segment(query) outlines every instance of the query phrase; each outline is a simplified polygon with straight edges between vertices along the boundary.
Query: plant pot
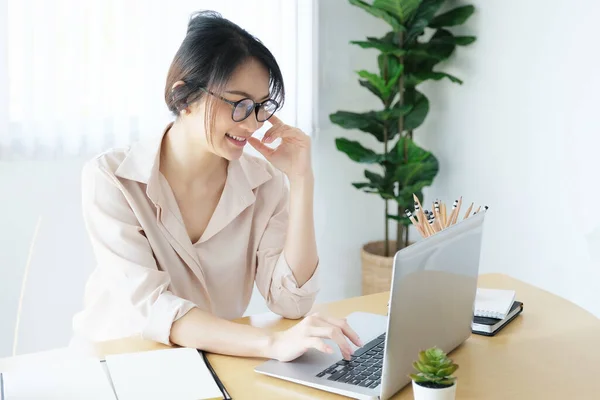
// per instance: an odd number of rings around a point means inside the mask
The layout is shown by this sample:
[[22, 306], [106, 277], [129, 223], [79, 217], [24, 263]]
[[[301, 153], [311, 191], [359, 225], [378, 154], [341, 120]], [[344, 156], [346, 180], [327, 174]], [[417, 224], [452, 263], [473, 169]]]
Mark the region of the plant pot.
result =
[[457, 381], [450, 387], [442, 388], [431, 388], [423, 386], [416, 383], [413, 379], [412, 384], [413, 394], [414, 400], [455, 400], [456, 395], [456, 391]]
[[[395, 251], [396, 241], [389, 241], [390, 257], [383, 256], [385, 255], [384, 241], [374, 241], [364, 245], [361, 250], [362, 272], [362, 295], [366, 295], [388, 291], [391, 289], [391, 282], [393, 262]], [[409, 245], [413, 243], [409, 241]]]

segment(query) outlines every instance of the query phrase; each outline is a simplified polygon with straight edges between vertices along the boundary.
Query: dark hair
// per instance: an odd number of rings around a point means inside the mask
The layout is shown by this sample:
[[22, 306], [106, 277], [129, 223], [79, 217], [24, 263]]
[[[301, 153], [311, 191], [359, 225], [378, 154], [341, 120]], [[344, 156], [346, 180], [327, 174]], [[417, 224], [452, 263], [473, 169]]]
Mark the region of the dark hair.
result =
[[[265, 66], [270, 76], [269, 86], [271, 97], [282, 105], [285, 97], [282, 73], [273, 55], [261, 41], [237, 25], [222, 17], [219, 13], [212, 11], [200, 11], [192, 14], [189, 21], [186, 35], [171, 64], [166, 81], [165, 92], [165, 101], [170, 111], [176, 115], [190, 104], [206, 94], [200, 88], [209, 88], [215, 93], [220, 94], [235, 69], [249, 58], [254, 58]], [[173, 89], [173, 85], [180, 80], [186, 83]]]

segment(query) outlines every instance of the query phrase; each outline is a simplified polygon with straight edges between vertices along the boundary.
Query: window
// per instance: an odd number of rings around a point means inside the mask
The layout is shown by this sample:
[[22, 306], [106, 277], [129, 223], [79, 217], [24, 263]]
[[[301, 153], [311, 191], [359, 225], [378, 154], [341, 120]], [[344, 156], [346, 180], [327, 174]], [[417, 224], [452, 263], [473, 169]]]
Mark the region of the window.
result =
[[285, 121], [311, 133], [314, 113], [314, 0], [180, 0], [176, 1], [154, 0], [0, 0], [0, 6], [7, 10], [0, 17], [0, 96], [0, 157], [19, 156], [46, 156], [89, 154], [114, 146], [122, 146], [147, 134], [154, 134], [172, 119], [163, 100], [163, 90], [168, 68], [175, 53], [185, 34], [189, 16], [194, 10], [213, 9], [258, 37], [274, 53], [283, 72], [287, 94], [285, 108], [278, 114]]

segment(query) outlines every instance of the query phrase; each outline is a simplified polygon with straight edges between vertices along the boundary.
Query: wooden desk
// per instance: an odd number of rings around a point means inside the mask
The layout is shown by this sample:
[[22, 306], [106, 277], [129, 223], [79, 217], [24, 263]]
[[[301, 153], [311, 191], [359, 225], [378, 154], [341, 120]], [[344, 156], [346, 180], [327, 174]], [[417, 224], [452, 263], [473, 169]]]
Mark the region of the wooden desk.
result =
[[[600, 320], [584, 310], [559, 297], [504, 275], [492, 274], [480, 276], [479, 287], [515, 289], [517, 298], [524, 303], [524, 313], [494, 337], [473, 335], [450, 355], [460, 366], [458, 372], [457, 399], [465, 400], [546, 399], [591, 399], [600, 398], [600, 383], [597, 377], [598, 363], [600, 359]], [[340, 399], [344, 397], [254, 373], [253, 368], [265, 360], [257, 359], [246, 359], [212, 354], [209, 359], [234, 400], [251, 399]], [[338, 317], [343, 317], [354, 311], [361, 311], [385, 314], [387, 305], [388, 293], [381, 293], [317, 306], [316, 309]], [[166, 346], [137, 339], [128, 339], [101, 343], [96, 349], [100, 356], [118, 353], [158, 349]], [[285, 320], [269, 315], [242, 318], [239, 322], [279, 330], [293, 325], [295, 321]], [[21, 360], [34, 360], [36, 355], [28, 355], [0, 361], [0, 371]], [[412, 399], [412, 391], [409, 384], [392, 399]]]

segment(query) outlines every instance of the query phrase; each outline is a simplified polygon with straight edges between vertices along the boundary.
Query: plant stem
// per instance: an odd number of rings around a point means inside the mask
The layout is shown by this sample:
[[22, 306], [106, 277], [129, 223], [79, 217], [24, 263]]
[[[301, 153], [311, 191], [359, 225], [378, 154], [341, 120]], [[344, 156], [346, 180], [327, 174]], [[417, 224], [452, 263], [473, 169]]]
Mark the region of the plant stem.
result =
[[[396, 251], [400, 250], [402, 248], [404, 227], [400, 222], [401, 221], [397, 221], [397, 225], [396, 246]], [[397, 212], [398, 216], [400, 217], [403, 213], [403, 209], [402, 205], [398, 203]]]
[[[384, 199], [385, 204], [384, 227], [385, 225], [384, 248], [384, 256], [388, 258], [390, 253], [389, 244], [389, 223], [388, 225], [389, 206], [388, 199]], [[384, 157], [388, 152], [388, 125], [387, 121], [384, 121], [383, 131]], [[387, 55], [384, 56], [383, 71], [383, 78], [386, 83], [388, 79], [388, 60]], [[387, 175], [386, 166], [384, 162], [384, 175]], [[386, 109], [390, 106], [386, 103], [385, 107]]]
[[[402, 107], [404, 103], [404, 79], [405, 69], [400, 76], [398, 83], [398, 92], [399, 98], [398, 103], [398, 107]], [[403, 226], [400, 221], [397, 221], [397, 231], [396, 250], [400, 249], [402, 245], [402, 238]], [[401, 139], [404, 129], [404, 116], [400, 115], [398, 119], [398, 134]], [[398, 47], [402, 50], [404, 42], [404, 37], [403, 32], [398, 32]], [[408, 156], [407, 151], [407, 144], [405, 140], [404, 146], [405, 144], [404, 155], [405, 163], [407, 163]], [[398, 217], [400, 218], [402, 214], [402, 205], [398, 203]], [[403, 65], [405, 59], [401, 56], [399, 59], [399, 64]], [[408, 231], [407, 233], [407, 239], [408, 237]]]
[[[388, 207], [389, 209], [388, 198], [384, 199], [385, 204], [384, 227], [385, 225], [384, 252], [384, 256], [389, 257], [390, 250], [389, 247], [389, 229], [388, 218], [389, 212]], [[388, 154], [388, 132], [387, 125], [388, 124], [384, 123], [383, 133], [384, 137], [384, 154]]]
[[[405, 229], [406, 231], [404, 241], [404, 247], [408, 247], [409, 243], [409, 226], [406, 226]], [[409, 130], [407, 133], [407, 138], [410, 140], [414, 139], [413, 138], [413, 130]], [[407, 160], [408, 156], [406, 146], [405, 149], [405, 160]]]

